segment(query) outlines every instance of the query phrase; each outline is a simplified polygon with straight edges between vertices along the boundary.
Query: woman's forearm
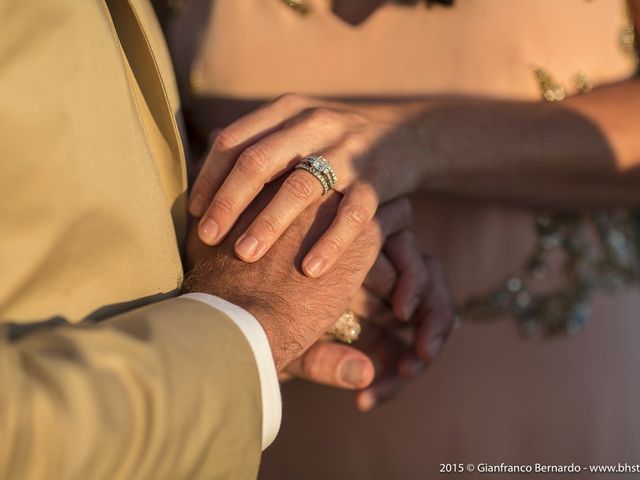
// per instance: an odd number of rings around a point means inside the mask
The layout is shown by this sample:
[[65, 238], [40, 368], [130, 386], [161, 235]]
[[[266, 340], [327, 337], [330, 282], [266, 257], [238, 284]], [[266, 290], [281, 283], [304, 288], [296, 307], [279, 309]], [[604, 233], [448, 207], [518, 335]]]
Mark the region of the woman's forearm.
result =
[[401, 154], [413, 156], [420, 165], [422, 188], [429, 191], [458, 194], [536, 205], [573, 208], [611, 206], [640, 206], [640, 81], [630, 80], [622, 83], [601, 88], [584, 95], [572, 97], [560, 103], [460, 99], [423, 102], [422, 107], [412, 104], [408, 149]]

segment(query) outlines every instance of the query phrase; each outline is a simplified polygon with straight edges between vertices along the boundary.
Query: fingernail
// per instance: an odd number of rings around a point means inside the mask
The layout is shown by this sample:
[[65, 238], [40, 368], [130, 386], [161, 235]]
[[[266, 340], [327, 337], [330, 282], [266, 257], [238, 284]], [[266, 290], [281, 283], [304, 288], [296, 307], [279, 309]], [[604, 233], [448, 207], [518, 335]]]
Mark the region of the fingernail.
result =
[[325, 266], [325, 261], [319, 257], [313, 256], [309, 258], [304, 262], [303, 268], [308, 275], [312, 277], [319, 277], [323, 273]]
[[419, 297], [415, 296], [410, 299], [404, 306], [403, 311], [404, 316], [403, 320], [407, 320], [407, 321], [411, 319], [415, 313], [419, 305], [420, 301]]
[[366, 391], [361, 394], [358, 403], [359, 408], [363, 411], [367, 412], [371, 410], [376, 404], [376, 399], [374, 395], [371, 391]]
[[365, 379], [365, 370], [366, 366], [365, 362], [359, 359], [349, 359], [343, 363], [340, 369], [340, 376], [343, 381], [355, 387], [360, 387]]
[[213, 219], [208, 219], [200, 225], [199, 231], [201, 240], [208, 245], [212, 245], [215, 241], [219, 231], [219, 226]]
[[192, 199], [190, 203], [189, 210], [192, 216], [197, 217], [203, 215], [204, 211], [204, 199], [202, 194], [197, 193]]
[[436, 358], [439, 354], [442, 348], [443, 344], [443, 337], [438, 337], [430, 342], [428, 345], [427, 349], [430, 357], [432, 359]]
[[251, 235], [243, 235], [238, 241], [235, 246], [236, 252], [240, 257], [246, 260], [252, 260], [256, 255], [259, 246], [259, 242], [257, 238]]

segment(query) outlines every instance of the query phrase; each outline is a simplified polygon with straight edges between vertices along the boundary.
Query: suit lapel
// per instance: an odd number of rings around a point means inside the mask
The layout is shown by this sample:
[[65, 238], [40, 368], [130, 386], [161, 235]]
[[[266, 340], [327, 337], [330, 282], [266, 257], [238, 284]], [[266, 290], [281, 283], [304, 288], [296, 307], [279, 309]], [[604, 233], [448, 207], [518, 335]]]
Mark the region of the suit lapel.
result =
[[[129, 61], [130, 65], [155, 121], [172, 151], [174, 157], [184, 164], [185, 156], [176, 119], [161, 72], [149, 39], [142, 21], [132, 0], [106, 0], [115, 28], [120, 40], [123, 50]], [[181, 170], [185, 170], [183, 164]]]

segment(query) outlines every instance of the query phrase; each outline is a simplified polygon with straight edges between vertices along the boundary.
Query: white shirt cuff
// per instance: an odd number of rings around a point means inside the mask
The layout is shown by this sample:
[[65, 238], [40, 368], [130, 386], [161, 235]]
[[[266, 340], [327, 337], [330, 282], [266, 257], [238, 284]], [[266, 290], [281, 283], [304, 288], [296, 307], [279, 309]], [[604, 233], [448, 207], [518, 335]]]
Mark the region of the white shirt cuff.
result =
[[266, 449], [276, 437], [280, 427], [282, 414], [282, 405], [278, 378], [273, 357], [267, 337], [261, 325], [254, 316], [242, 308], [219, 297], [203, 293], [192, 293], [181, 296], [203, 302], [224, 313], [235, 323], [244, 335], [253, 352], [257, 366], [261, 388], [262, 410], [262, 450]]

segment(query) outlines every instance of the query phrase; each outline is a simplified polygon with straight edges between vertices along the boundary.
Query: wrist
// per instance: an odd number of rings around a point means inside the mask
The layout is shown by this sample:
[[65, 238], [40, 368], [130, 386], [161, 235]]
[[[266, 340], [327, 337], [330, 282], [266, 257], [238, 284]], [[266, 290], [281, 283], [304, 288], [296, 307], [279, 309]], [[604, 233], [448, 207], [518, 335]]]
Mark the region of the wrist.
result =
[[[448, 192], [461, 180], [466, 182], [471, 169], [476, 168], [478, 164], [470, 163], [474, 160], [473, 151], [474, 139], [470, 132], [481, 135], [482, 123], [476, 123], [479, 116], [472, 113], [477, 110], [473, 102], [467, 100], [454, 98], [422, 101], [412, 107], [412, 114], [407, 124], [408, 138], [407, 143], [412, 150], [409, 155], [415, 159], [416, 180], [420, 189], [429, 191]], [[468, 153], [460, 156], [461, 150]]]
[[290, 359], [287, 353], [292, 349], [287, 347], [287, 342], [284, 336], [284, 332], [282, 325], [286, 323], [282, 318], [284, 314], [282, 310], [280, 311], [273, 306], [257, 299], [257, 297], [253, 296], [252, 297], [234, 298], [232, 301], [250, 313], [258, 322], [264, 331], [268, 341], [275, 366], [278, 373], [289, 363]]
[[204, 279], [197, 269], [192, 270], [183, 284], [182, 293], [187, 295], [191, 294], [200, 295], [202, 294], [217, 297], [246, 311], [259, 323], [266, 336], [277, 372], [280, 372], [286, 365], [286, 359], [284, 359], [281, 336], [276, 328], [278, 319], [275, 308], [258, 300], [256, 295], [248, 296], [240, 294], [232, 289], [221, 288], [209, 279]]
[[365, 106], [366, 114], [376, 122], [385, 126], [375, 147], [379, 157], [394, 165], [402, 165], [402, 180], [399, 191], [394, 191], [395, 195], [406, 195], [423, 185], [425, 180], [433, 175], [436, 166], [433, 157], [436, 149], [432, 142], [432, 136], [426, 135], [420, 125], [433, 107], [433, 102], [429, 100], [417, 100], [379, 103]]
[[398, 139], [396, 151], [397, 159], [410, 174], [413, 191], [449, 175], [446, 149], [446, 139], [436, 133], [432, 125], [437, 122], [436, 118], [444, 106], [444, 101], [424, 100], [400, 103], [395, 107], [396, 130]]

